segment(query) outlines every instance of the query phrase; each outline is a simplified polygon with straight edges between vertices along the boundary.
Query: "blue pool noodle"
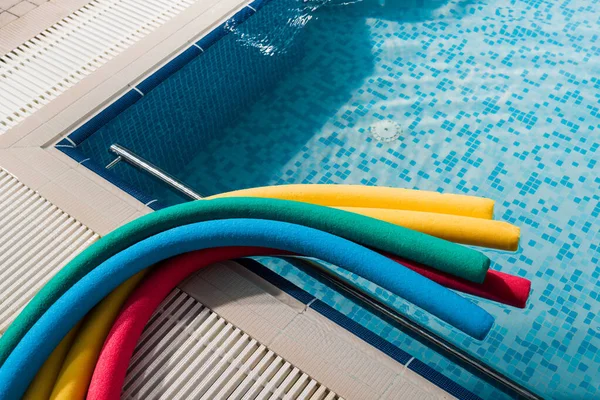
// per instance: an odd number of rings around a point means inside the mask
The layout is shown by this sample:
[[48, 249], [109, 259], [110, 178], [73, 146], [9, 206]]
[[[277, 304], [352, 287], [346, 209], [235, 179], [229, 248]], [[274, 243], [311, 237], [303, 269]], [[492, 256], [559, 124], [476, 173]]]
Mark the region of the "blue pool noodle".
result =
[[445, 288], [375, 252], [345, 239], [317, 230], [290, 223], [251, 219], [234, 219], [203, 222], [177, 227], [143, 240], [110, 258], [89, 273], [67, 291], [51, 306], [26, 334], [0, 369], [0, 400], [10, 400], [20, 398], [41, 366], [66, 333], [100, 301], [120, 284], [136, 273], [165, 259], [184, 253], [200, 249], [229, 246], [257, 246], [289, 251], [314, 257], [342, 267], [400, 296], [472, 336], [482, 340], [493, 326], [493, 317], [476, 305]]

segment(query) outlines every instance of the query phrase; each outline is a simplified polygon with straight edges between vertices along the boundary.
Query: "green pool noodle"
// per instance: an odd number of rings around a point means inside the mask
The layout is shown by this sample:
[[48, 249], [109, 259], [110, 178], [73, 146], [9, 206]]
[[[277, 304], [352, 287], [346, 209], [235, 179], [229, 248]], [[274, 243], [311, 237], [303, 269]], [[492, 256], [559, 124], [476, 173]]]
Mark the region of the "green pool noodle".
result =
[[145, 215], [111, 232], [87, 248], [64, 267], [40, 290], [17, 317], [0, 339], [0, 366], [29, 329], [52, 304], [67, 290], [95, 267], [117, 253], [146, 238], [175, 227], [204, 221], [235, 218], [248, 218], [272, 220], [293, 223], [321, 230], [377, 250], [393, 254], [477, 283], [482, 283], [490, 264], [489, 258], [475, 250], [396, 225], [342, 210], [295, 201], [261, 198], [234, 197], [219, 199], [188, 202]]

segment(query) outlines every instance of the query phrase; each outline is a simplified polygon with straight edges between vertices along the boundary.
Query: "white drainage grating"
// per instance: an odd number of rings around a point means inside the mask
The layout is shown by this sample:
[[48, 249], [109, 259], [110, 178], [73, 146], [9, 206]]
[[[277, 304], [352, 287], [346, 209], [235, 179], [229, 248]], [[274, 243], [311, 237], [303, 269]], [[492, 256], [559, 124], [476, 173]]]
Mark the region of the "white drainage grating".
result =
[[177, 289], [170, 294], [149, 322], [138, 343], [130, 364], [122, 395], [123, 399], [188, 399], [285, 399], [332, 400], [341, 398], [272, 351], [220, 317], [183, 291]]
[[69, 260], [99, 238], [94, 232], [24, 185], [13, 176], [0, 168], [0, 334], [4, 332], [13, 319], [40, 288]]
[[125, 49], [193, 4], [197, 0], [94, 0], [88, 4], [0, 58], [0, 135], [46, 104]]
[[[206, 399], [271, 399], [343, 400], [333, 392], [244, 332], [201, 304], [187, 293], [176, 288], [162, 303], [147, 325], [139, 341], [130, 364], [123, 392], [123, 398]], [[26, 304], [55, 273], [71, 259], [99, 238], [97, 234], [64, 212], [0, 167], [0, 337]]]

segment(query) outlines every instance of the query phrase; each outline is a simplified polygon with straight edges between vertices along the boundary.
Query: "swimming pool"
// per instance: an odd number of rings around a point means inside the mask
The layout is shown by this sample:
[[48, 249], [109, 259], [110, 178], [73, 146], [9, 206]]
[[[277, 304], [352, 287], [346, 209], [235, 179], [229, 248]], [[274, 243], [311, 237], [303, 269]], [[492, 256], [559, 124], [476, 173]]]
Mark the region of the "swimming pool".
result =
[[[352, 3], [273, 0], [160, 84], [129, 102], [119, 115], [94, 129], [94, 133], [80, 144], [77, 150], [100, 166], [113, 160], [107, 148], [114, 143], [125, 145], [205, 195], [247, 187], [289, 183], [345, 183], [405, 187], [484, 196], [497, 200], [496, 217], [522, 227], [521, 248], [515, 253], [485, 250], [498, 270], [532, 279], [532, 299], [524, 311], [481, 300], [474, 300], [496, 317], [496, 325], [486, 340], [480, 343], [429, 318], [426, 314], [362, 281], [364, 287], [378, 292], [404, 312], [546, 398], [591, 398], [599, 396], [600, 368], [599, 266], [600, 254], [600, 179], [597, 174], [600, 142], [600, 48], [599, 44], [600, 8], [599, 1], [448, 1], [365, 1]], [[503, 398], [507, 396], [288, 263], [269, 260], [268, 266], [386, 339], [439, 370], [482, 398]], [[112, 173], [164, 205], [185, 200], [122, 162]]]

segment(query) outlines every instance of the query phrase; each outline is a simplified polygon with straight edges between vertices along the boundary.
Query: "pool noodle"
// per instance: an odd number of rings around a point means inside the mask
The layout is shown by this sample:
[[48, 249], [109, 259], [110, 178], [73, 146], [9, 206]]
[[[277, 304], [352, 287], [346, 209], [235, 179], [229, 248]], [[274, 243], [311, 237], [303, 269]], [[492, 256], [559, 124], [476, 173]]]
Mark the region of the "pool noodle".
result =
[[381, 208], [439, 213], [466, 216], [477, 218], [493, 219], [494, 201], [490, 199], [472, 196], [452, 194], [442, 194], [437, 192], [387, 187], [356, 185], [310, 184], [289, 184], [245, 189], [228, 192], [209, 197], [209, 199], [231, 197], [253, 197], [274, 198], [304, 202], [326, 206], [339, 207], [358, 207]]
[[463, 216], [416, 211], [411, 211], [377, 208], [355, 207], [335, 207], [343, 210], [374, 218], [408, 228], [452, 242], [495, 249], [513, 251], [518, 249], [520, 237], [520, 228], [506, 222]]
[[304, 203], [273, 199], [249, 198], [232, 198], [216, 200], [190, 202], [167, 208], [141, 217], [115, 230], [91, 245], [67, 264], [40, 290], [20, 313], [0, 339], [0, 367], [24, 335], [50, 306], [68, 289], [95, 267], [112, 256], [143, 239], [180, 225], [209, 220], [229, 218], [251, 218], [270, 219], [303, 225], [334, 234], [372, 248], [394, 254], [456, 275], [475, 282], [482, 282], [491, 261], [480, 252], [395, 225], [336, 209]]
[[64, 360], [77, 333], [80, 325], [79, 323], [69, 331], [69, 332], [61, 341], [51, 353], [37, 373], [23, 396], [22, 400], [33, 400], [48, 399], [51, 393]]
[[202, 268], [217, 262], [242, 257], [275, 254], [281, 254], [282, 252], [264, 248], [240, 247], [226, 247], [197, 251], [184, 254], [165, 261], [155, 268], [133, 293], [124, 305], [108, 335], [100, 353], [90, 384], [87, 398], [96, 400], [107, 399], [114, 399], [120, 396], [130, 360], [132, 356], [138, 340], [146, 324], [158, 306], [176, 286], [190, 275]]
[[474, 283], [430, 268], [392, 255], [388, 255], [389, 258], [396, 261], [410, 269], [448, 288], [515, 307], [521, 308], [525, 307], [530, 294], [531, 286], [531, 280], [524, 278], [489, 269], [483, 283]]
[[141, 271], [120, 285], [93, 308], [83, 320], [80, 328], [64, 360], [50, 396], [50, 400], [76, 400], [85, 398], [95, 365], [106, 337], [112, 326], [122, 306], [144, 276], [147, 271]]
[[132, 246], [111, 258], [92, 271], [61, 296], [42, 316], [25, 335], [0, 369], [0, 399], [19, 398], [43, 362], [66, 333], [96, 304], [122, 282], [137, 272], [168, 257], [202, 248], [241, 245], [270, 247], [316, 257], [340, 266], [402, 297], [477, 339], [483, 339], [492, 327], [493, 319], [487, 312], [443, 287], [396, 263], [383, 256], [347, 240], [317, 230], [283, 222], [247, 219], [237, 219], [204, 222], [179, 227], [156, 235]]

